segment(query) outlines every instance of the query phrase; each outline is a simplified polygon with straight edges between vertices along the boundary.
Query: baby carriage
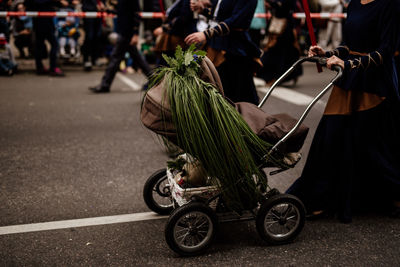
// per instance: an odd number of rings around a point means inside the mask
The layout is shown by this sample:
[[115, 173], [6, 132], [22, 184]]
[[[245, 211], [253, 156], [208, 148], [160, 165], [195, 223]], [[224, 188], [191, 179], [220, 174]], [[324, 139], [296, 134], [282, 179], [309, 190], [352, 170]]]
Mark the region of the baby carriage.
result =
[[[180, 174], [174, 167], [169, 167], [157, 171], [149, 177], [145, 184], [143, 191], [144, 201], [150, 209], [159, 214], [165, 215], [170, 214], [165, 229], [165, 238], [168, 245], [175, 252], [183, 256], [191, 256], [204, 252], [212, 243], [219, 223], [235, 221], [255, 220], [257, 230], [261, 238], [268, 243], [275, 245], [288, 243], [294, 240], [302, 230], [305, 222], [305, 207], [297, 197], [287, 194], [282, 194], [276, 189], [262, 188], [263, 198], [255, 207], [239, 211], [227, 208], [224, 204], [222, 189], [217, 186], [211, 185], [185, 188], [181, 183]], [[260, 138], [265, 139], [274, 144], [268, 153], [260, 161], [259, 168], [276, 167], [267, 160], [268, 156], [279, 150], [285, 151], [286, 167], [279, 167], [268, 174], [273, 175], [294, 166], [300, 158], [299, 153], [288, 153], [288, 151], [299, 151], [309, 130], [301, 124], [314, 104], [329, 90], [332, 85], [341, 75], [341, 68], [335, 69], [338, 73], [335, 77], [313, 100], [308, 106], [298, 121], [284, 114], [280, 114], [271, 116], [264, 113], [261, 108], [278, 84], [283, 80], [294, 70], [296, 66], [305, 62], [317, 62], [324, 65], [324, 59], [316, 57], [300, 59], [272, 85], [258, 107], [248, 103], [236, 103], [236, 108], [251, 128]], [[168, 129], [154, 110], [163, 107], [157, 106], [164, 93], [150, 89], [144, 100], [142, 107], [141, 119], [145, 126], [157, 133], [161, 134], [169, 139], [174, 141], [174, 132], [173, 125]], [[211, 62], [206, 58], [202, 61], [203, 79], [214, 84], [221, 89], [219, 77]], [[183, 153], [177, 157], [186, 163], [191, 163], [191, 157]]]

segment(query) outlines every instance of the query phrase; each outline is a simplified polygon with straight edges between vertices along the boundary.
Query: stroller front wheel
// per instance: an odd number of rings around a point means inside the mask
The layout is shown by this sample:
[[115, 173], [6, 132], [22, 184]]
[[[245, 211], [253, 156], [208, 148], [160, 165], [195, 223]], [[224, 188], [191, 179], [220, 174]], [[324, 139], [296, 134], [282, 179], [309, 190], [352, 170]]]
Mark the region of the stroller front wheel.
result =
[[168, 179], [166, 170], [165, 168], [157, 171], [150, 176], [146, 182], [143, 189], [143, 197], [146, 204], [151, 210], [161, 215], [166, 215], [170, 214], [173, 209], [173, 203], [171, 199], [171, 195], [170, 190], [168, 184]]
[[256, 218], [256, 224], [257, 230], [261, 237], [267, 242], [274, 245], [286, 244], [294, 240], [302, 230], [305, 222], [305, 209], [303, 203], [295, 196], [287, 194], [278, 194], [280, 195], [275, 195], [268, 199], [261, 205]]
[[167, 243], [171, 249], [180, 255], [185, 256], [191, 256], [200, 254], [210, 246], [215, 236], [217, 225], [217, 217], [214, 211], [208, 206], [200, 202], [191, 202], [176, 209], [170, 216], [165, 229], [165, 238]]

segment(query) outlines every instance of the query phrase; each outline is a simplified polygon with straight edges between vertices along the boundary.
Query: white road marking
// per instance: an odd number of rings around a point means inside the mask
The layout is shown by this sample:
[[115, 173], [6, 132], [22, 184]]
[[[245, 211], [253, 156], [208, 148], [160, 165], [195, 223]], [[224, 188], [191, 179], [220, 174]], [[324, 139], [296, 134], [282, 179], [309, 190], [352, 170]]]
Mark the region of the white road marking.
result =
[[16, 225], [6, 226], [0, 227], [0, 235], [6, 235], [11, 234], [33, 232], [42, 231], [63, 229], [80, 227], [93, 226], [112, 224], [130, 222], [143, 221], [148, 220], [163, 219], [169, 217], [159, 215], [153, 212], [142, 212], [144, 213], [122, 214], [124, 215], [106, 216], [78, 219], [57, 221], [37, 223]]
[[[305, 94], [297, 92], [297, 91], [283, 87], [277, 86], [272, 93], [271, 96], [275, 97], [289, 103], [301, 106], [307, 106], [314, 98]], [[267, 87], [265, 81], [259, 78], [255, 77], [254, 80], [255, 86], [256, 84], [257, 91], [261, 92], [265, 94], [268, 91], [269, 87]], [[320, 100], [315, 104], [318, 105], [325, 106], [326, 102], [322, 100]]]
[[120, 73], [117, 73], [117, 77], [123, 82], [127, 85], [134, 91], [139, 91], [141, 90], [141, 86], [132, 80]]
[[[310, 96], [297, 92], [291, 89], [289, 89], [282, 87], [276, 87], [273, 91], [271, 95], [272, 96], [282, 100], [289, 103], [301, 106], [305, 106], [309, 104], [314, 98]], [[266, 93], [269, 89], [266, 87], [260, 87], [256, 89], [262, 93]], [[320, 100], [315, 104], [325, 106], [326, 102], [322, 100]]]

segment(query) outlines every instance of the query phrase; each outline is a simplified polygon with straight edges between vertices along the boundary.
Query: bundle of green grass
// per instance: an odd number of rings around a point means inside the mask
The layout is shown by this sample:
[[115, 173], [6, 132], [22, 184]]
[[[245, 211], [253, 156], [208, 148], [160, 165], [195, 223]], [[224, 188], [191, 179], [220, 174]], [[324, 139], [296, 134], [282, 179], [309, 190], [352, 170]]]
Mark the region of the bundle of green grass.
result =
[[219, 185], [226, 205], [231, 209], [238, 211], [245, 209], [253, 208], [262, 196], [259, 190], [261, 184], [263, 188], [267, 187], [267, 182], [257, 163], [270, 149], [271, 145], [261, 139], [254, 133], [236, 110], [213, 85], [200, 79], [201, 70], [200, 63], [205, 56], [205, 52], [197, 50], [192, 45], [188, 50], [184, 51], [178, 46], [174, 58], [162, 55], [169, 66], [158, 68], [152, 77], [151, 84], [153, 86], [163, 82], [168, 100], [173, 123], [176, 128], [177, 144], [181, 149], [199, 161], [214, 185]]

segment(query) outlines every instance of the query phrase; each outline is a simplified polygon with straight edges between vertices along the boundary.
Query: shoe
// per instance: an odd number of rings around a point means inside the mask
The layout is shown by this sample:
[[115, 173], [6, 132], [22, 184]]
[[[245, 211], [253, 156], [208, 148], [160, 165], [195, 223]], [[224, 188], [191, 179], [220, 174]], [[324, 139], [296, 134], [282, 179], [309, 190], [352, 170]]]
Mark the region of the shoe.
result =
[[14, 74], [14, 70], [12, 69], [10, 69], [6, 71], [6, 75], [9, 76], [13, 76]]
[[85, 62], [84, 65], [84, 70], [87, 71], [91, 71], [92, 69], [92, 63], [90, 62]]
[[58, 77], [62, 77], [66, 75], [64, 73], [61, 69], [57, 67], [55, 68], [51, 71], [50, 72], [49, 74], [52, 76]]
[[108, 87], [104, 87], [100, 85], [93, 87], [88, 87], [90, 88], [88, 89], [94, 93], [108, 93], [110, 92], [110, 88]]
[[36, 74], [39, 75], [45, 75], [49, 74], [49, 70], [47, 68], [44, 68], [36, 70]]

